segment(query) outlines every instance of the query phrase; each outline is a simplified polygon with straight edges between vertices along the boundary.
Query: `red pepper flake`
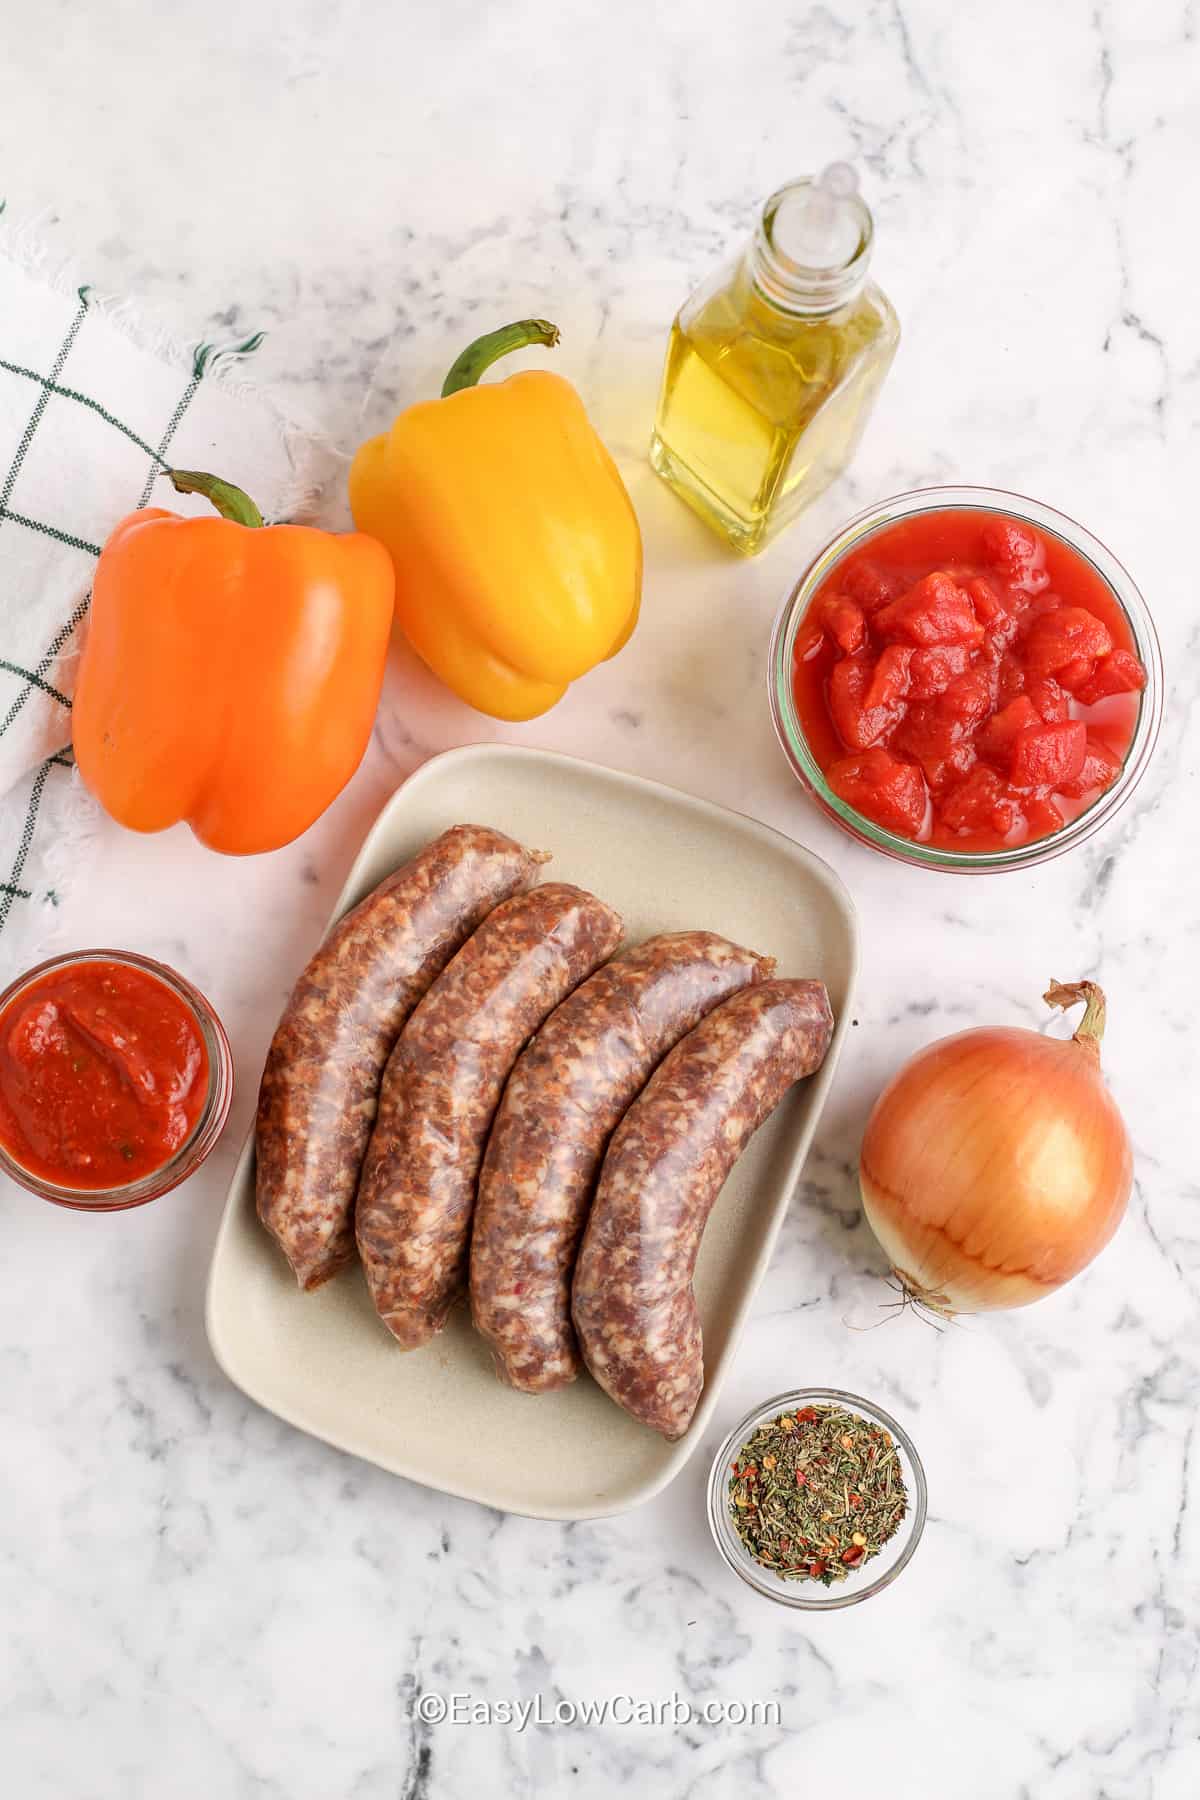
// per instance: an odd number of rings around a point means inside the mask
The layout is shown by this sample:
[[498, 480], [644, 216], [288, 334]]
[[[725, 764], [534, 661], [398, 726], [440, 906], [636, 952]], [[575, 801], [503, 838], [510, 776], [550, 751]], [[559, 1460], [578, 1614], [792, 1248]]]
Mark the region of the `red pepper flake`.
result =
[[805, 1486], [807, 1482], [807, 1478], [804, 1471], [798, 1469], [795, 1474], [796, 1485], [801, 1488]]
[[863, 1503], [861, 1495], [852, 1491], [849, 1495], [849, 1502], [852, 1507], [861, 1507]]
[[827, 1564], [825, 1560], [816, 1560], [811, 1563], [809, 1567], [810, 1576], [814, 1578], [819, 1578], [826, 1572]]
[[807, 1423], [815, 1421], [817, 1414], [815, 1407], [807, 1406], [802, 1409], [798, 1410], [795, 1416], [797, 1423]]
[[841, 1559], [842, 1563], [852, 1567], [862, 1561], [865, 1551], [861, 1546], [851, 1544], [842, 1554]]

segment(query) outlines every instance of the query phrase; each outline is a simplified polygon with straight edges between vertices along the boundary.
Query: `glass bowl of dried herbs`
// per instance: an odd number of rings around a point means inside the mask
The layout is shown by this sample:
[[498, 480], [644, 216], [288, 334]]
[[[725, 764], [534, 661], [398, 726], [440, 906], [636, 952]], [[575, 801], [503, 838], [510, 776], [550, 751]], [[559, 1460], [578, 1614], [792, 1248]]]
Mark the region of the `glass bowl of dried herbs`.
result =
[[789, 1606], [810, 1610], [831, 1610], [860, 1603], [888, 1586], [910, 1561], [923, 1532], [928, 1502], [924, 1470], [910, 1437], [891, 1416], [867, 1400], [842, 1390], [807, 1388], [778, 1394], [748, 1414], [728, 1435], [714, 1459], [708, 1485], [708, 1518], [717, 1547], [729, 1567], [758, 1593]]

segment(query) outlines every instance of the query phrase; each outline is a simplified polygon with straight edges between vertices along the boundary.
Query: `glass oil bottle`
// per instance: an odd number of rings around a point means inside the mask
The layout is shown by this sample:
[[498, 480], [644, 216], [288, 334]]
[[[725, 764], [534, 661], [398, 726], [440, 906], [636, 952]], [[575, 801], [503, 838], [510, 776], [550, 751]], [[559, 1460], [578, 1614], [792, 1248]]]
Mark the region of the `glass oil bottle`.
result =
[[672, 326], [651, 453], [652, 466], [678, 494], [738, 551], [753, 555], [845, 469], [855, 450], [899, 341], [899, 321], [884, 293], [867, 278], [874, 226], [849, 165], [833, 164], [818, 180], [802, 179], [780, 189], [767, 201], [754, 238], [744, 254], [698, 289], [684, 305]]

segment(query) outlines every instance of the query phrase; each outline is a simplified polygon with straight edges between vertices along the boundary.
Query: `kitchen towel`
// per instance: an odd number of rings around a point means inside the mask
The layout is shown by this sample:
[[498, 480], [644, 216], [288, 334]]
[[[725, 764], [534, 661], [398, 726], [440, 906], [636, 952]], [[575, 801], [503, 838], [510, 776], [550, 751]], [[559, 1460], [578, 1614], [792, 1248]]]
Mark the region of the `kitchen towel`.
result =
[[53, 936], [54, 912], [65, 890], [86, 869], [88, 840], [99, 815], [75, 771], [71, 754], [71, 699], [86, 628], [92, 574], [104, 539], [122, 515], [153, 504], [184, 513], [212, 512], [199, 497], [179, 497], [161, 474], [168, 466], [210, 469], [250, 491], [267, 520], [293, 516], [316, 490], [324, 454], [312, 437], [289, 422], [270, 396], [230, 377], [262, 340], [258, 335], [234, 345], [182, 349], [136, 320], [126, 303], [115, 304], [47, 267], [46, 259], [18, 236], [0, 232], [0, 973], [35, 960]]

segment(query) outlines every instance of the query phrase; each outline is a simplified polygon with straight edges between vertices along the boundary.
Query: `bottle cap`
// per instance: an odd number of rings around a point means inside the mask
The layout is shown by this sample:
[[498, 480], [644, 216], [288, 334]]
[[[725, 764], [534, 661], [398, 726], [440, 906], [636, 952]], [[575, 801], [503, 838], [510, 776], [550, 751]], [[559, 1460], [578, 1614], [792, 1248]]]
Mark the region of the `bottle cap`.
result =
[[796, 186], [786, 192], [774, 217], [775, 250], [800, 267], [813, 270], [841, 269], [855, 255], [861, 240], [861, 204], [858, 200], [858, 177], [853, 167], [844, 161], [831, 163], [814, 182]]
[[852, 298], [865, 281], [873, 237], [871, 214], [860, 196], [856, 171], [844, 161], [830, 164], [819, 177], [798, 180], [777, 191], [766, 203], [753, 249], [755, 282], [775, 305], [790, 313], [816, 315], [834, 310]]

